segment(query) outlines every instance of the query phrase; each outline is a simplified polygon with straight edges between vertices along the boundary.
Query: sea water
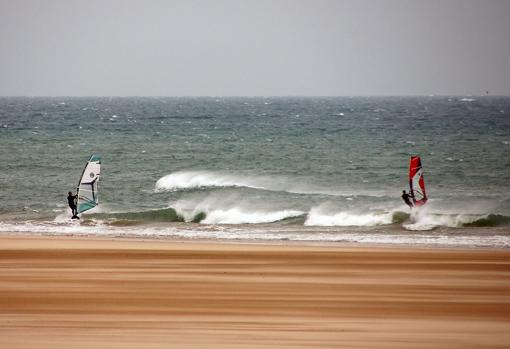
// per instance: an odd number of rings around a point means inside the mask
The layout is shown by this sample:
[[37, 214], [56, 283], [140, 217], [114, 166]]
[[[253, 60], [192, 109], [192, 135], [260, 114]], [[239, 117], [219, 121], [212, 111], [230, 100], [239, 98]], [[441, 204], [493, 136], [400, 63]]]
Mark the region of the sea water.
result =
[[[171, 238], [293, 241], [461, 246], [510, 247], [510, 97], [475, 97], [299, 97], [107, 98], [32, 98], [24, 97], [0, 98], [0, 233], [59, 234], [160, 237]], [[76, 190], [77, 183], [86, 161], [92, 153], [102, 154], [99, 207], [83, 214], [81, 221], [73, 221], [66, 200], [67, 192]], [[410, 155], [421, 155], [429, 201], [424, 207], [411, 211], [400, 198], [403, 189], [408, 189], [408, 167]]]

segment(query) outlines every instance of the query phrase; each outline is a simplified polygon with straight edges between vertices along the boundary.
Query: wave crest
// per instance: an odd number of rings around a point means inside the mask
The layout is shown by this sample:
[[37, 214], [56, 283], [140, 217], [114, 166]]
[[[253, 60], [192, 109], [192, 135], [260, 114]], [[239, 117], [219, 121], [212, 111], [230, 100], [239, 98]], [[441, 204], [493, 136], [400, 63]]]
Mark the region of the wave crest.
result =
[[480, 217], [468, 223], [465, 223], [464, 226], [477, 227], [492, 227], [499, 226], [510, 225], [510, 217], [498, 214], [488, 214], [488, 215]]
[[287, 219], [301, 216], [305, 214], [304, 212], [296, 210], [284, 210], [268, 212], [245, 212], [238, 208], [232, 208], [228, 209], [222, 209], [214, 210], [206, 214], [204, 219], [200, 221], [200, 223], [209, 224], [246, 224], [271, 223], [281, 221]]
[[224, 174], [219, 172], [201, 171], [179, 171], [167, 175], [161, 178], [156, 183], [155, 188], [156, 192], [181, 190], [210, 187], [244, 187], [258, 189], [266, 189], [263, 182], [267, 181], [267, 179], [261, 178], [257, 178], [243, 177], [230, 174]]
[[157, 180], [155, 187], [156, 192], [187, 190], [206, 188], [224, 188], [229, 187], [246, 188], [296, 194], [343, 196], [365, 195], [379, 197], [385, 195], [375, 191], [370, 192], [353, 190], [352, 188], [345, 190], [337, 188], [326, 188], [314, 183], [312, 184], [310, 180], [304, 177], [290, 178], [282, 176], [247, 175], [232, 173], [227, 173], [212, 171], [177, 171], [164, 176]]

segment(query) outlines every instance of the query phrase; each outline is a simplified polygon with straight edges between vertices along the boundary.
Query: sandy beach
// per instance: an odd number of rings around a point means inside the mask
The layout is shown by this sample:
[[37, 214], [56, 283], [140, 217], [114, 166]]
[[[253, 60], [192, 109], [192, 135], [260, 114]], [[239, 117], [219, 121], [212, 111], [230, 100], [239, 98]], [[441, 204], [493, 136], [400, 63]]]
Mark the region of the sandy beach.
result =
[[464, 250], [370, 247], [333, 247], [236, 244], [51, 237], [1, 236], [0, 241], [0, 348], [313, 348], [510, 348], [510, 250]]

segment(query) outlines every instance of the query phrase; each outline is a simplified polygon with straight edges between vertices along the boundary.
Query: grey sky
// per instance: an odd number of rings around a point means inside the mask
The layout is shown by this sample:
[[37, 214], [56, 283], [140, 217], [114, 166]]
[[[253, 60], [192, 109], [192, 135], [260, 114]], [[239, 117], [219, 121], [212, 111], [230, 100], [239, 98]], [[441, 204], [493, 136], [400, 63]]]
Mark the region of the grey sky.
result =
[[449, 94], [460, 95], [489, 93], [510, 95], [510, 1], [504, 0], [403, 0], [399, 1], [257, 0], [174, 1], [70, 0], [0, 0], [0, 95], [157, 96], [344, 95], [408, 95]]

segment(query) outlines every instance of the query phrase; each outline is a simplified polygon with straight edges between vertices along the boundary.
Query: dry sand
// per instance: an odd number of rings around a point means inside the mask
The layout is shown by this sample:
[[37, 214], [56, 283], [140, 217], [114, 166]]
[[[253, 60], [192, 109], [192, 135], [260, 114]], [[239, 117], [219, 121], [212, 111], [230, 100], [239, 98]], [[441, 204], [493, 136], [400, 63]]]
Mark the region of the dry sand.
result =
[[510, 348], [510, 250], [463, 250], [355, 247], [319, 247], [111, 240], [45, 237], [2, 236], [0, 240], [0, 348], [341, 348]]

